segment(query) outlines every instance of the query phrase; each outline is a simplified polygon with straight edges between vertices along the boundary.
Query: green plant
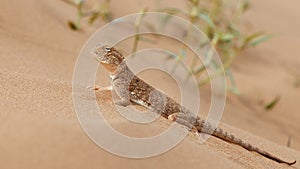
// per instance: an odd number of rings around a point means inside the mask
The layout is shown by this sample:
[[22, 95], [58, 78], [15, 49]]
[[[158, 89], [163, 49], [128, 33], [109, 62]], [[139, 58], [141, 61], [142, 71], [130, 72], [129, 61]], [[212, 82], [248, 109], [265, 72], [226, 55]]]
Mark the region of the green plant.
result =
[[112, 12], [111, 12], [109, 4], [110, 4], [110, 0], [105, 0], [101, 3], [96, 5], [95, 9], [86, 9], [84, 8], [85, 0], [72, 0], [74, 1], [66, 0], [61, 0], [77, 8], [77, 18], [75, 22], [73, 21], [68, 21], [68, 23], [69, 27], [73, 30], [81, 30], [81, 26], [82, 18], [88, 18], [88, 22], [89, 24], [93, 24], [98, 18], [100, 18], [107, 22], [112, 20]]
[[[240, 0], [239, 6], [232, 7], [226, 6], [229, 5], [223, 1], [225, 0], [186, 0], [187, 5], [187, 9], [185, 10], [178, 8], [169, 8], [169, 7], [157, 9], [157, 11], [169, 14], [162, 20], [162, 24], [166, 23], [174, 15], [180, 15], [186, 17], [191, 23], [191, 25], [195, 25], [203, 31], [208, 37], [209, 41], [203, 42], [199, 42], [200, 47], [212, 43], [221, 57], [226, 75], [231, 83], [229, 90], [236, 94], [239, 94], [231, 68], [233, 62], [238, 55], [247, 48], [259, 45], [272, 37], [262, 32], [257, 32], [250, 34], [244, 33], [240, 27], [242, 15], [250, 8], [250, 3], [246, 0]], [[112, 20], [112, 14], [109, 7], [110, 0], [105, 0], [94, 10], [90, 10], [90, 12], [83, 12], [84, 0], [75, 0], [72, 4], [77, 7], [78, 15], [77, 22], [69, 22], [69, 26], [74, 30], [78, 30], [81, 29], [81, 21], [82, 17], [88, 17], [90, 25], [99, 17], [107, 21]], [[220, 75], [223, 73], [222, 68], [216, 64], [212, 58], [213, 51], [209, 51], [205, 61], [201, 66], [196, 66], [196, 58], [193, 62], [188, 73], [187, 78], [194, 74], [198, 79], [199, 86], [209, 83], [211, 79]], [[144, 38], [138, 34], [142, 21], [148, 9], [147, 7], [140, 10], [141, 16], [135, 21], [135, 31], [137, 35], [134, 38], [132, 53], [136, 52], [140, 41], [154, 42], [149, 39]], [[186, 58], [186, 52], [187, 48], [184, 44], [176, 57], [177, 61], [173, 68], [175, 69], [182, 59]], [[217, 70], [215, 74], [210, 77], [204, 75], [205, 69], [209, 65], [215, 66]], [[188, 39], [191, 34], [190, 30], [187, 30], [186, 37]]]
[[[239, 27], [241, 18], [242, 15], [249, 9], [250, 5], [247, 0], [240, 0], [239, 6], [230, 9], [223, 0], [187, 0], [187, 11], [177, 8], [163, 8], [158, 10], [159, 12], [163, 12], [174, 15], [182, 15], [190, 20], [190, 22], [200, 28], [207, 36], [210, 42], [199, 42], [200, 46], [211, 42], [213, 44], [220, 55], [224, 66], [225, 72], [231, 84], [230, 90], [236, 94], [240, 94], [236, 86], [234, 78], [232, 74], [231, 67], [234, 60], [241, 52], [250, 47], [256, 46], [272, 37], [271, 35], [267, 35], [262, 32], [256, 32], [249, 35], [245, 33], [243, 33]], [[197, 77], [201, 76], [205, 70], [205, 66], [211, 64], [215, 64], [211, 58], [210, 54], [207, 55], [206, 60], [202, 66], [196, 67], [193, 63], [191, 67], [190, 75], [194, 75]], [[216, 74], [211, 77], [207, 77], [199, 81], [199, 85], [203, 85], [210, 82], [211, 78], [215, 77], [222, 73], [221, 67], [219, 67]], [[177, 59], [180, 60], [185, 57], [185, 51], [185, 47], [184, 45]], [[190, 35], [188, 31], [187, 36]]]
[[265, 110], [270, 110], [274, 108], [280, 100], [282, 98], [280, 96], [276, 96], [272, 101], [265, 105]]

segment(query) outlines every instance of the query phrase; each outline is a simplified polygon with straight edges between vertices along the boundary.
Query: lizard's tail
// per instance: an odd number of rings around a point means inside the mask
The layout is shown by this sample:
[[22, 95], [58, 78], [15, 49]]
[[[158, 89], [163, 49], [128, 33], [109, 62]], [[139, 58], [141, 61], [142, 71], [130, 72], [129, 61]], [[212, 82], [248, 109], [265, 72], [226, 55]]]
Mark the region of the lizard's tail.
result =
[[237, 138], [231, 134], [229, 134], [225, 131], [224, 131], [220, 128], [216, 128], [212, 135], [223, 140], [227, 141], [227, 142], [235, 144], [240, 146], [250, 151], [253, 151], [258, 153], [265, 157], [273, 160], [278, 162], [279, 163], [284, 163], [290, 165], [292, 165], [296, 163], [296, 160], [292, 162], [288, 162], [281, 159], [267, 152], [256, 147], [251, 145], [251, 144], [243, 142], [242, 140]]
[[[181, 113], [175, 116], [174, 120], [176, 120], [176, 122], [186, 126], [190, 129], [192, 130], [193, 128], [197, 130], [197, 132], [203, 132], [201, 133], [211, 134], [216, 137], [223, 140], [240, 146], [250, 151], [253, 151], [258, 153], [265, 157], [273, 160], [279, 163], [284, 163], [290, 165], [292, 165], [296, 163], [296, 161], [290, 162], [285, 161], [275, 156], [248, 143], [244, 142], [240, 139], [235, 137], [235, 136], [224, 131], [220, 128], [215, 128], [208, 122], [199, 118], [199, 117], [196, 118], [190, 115], [191, 113], [187, 110], [186, 109], [185, 113]], [[174, 117], [171, 115], [170, 115], [170, 116]]]

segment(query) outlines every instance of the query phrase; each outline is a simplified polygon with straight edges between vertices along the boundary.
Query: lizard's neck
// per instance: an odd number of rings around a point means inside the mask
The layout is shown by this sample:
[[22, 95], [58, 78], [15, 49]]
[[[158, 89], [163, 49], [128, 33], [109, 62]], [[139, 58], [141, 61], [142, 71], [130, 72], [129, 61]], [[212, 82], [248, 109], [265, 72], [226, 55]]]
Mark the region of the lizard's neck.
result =
[[113, 80], [114, 78], [115, 77], [119, 75], [119, 74], [123, 72], [128, 68], [126, 64], [126, 62], [124, 59], [118, 66], [115, 71], [111, 72], [110, 71], [110, 76]]

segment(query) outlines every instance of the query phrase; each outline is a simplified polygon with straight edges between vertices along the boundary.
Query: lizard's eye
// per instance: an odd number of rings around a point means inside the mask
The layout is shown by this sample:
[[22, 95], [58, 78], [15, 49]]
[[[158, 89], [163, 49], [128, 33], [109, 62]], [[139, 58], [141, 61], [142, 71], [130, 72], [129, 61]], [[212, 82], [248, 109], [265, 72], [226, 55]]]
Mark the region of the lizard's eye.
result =
[[106, 52], [110, 52], [111, 48], [110, 47], [106, 47], [104, 48]]

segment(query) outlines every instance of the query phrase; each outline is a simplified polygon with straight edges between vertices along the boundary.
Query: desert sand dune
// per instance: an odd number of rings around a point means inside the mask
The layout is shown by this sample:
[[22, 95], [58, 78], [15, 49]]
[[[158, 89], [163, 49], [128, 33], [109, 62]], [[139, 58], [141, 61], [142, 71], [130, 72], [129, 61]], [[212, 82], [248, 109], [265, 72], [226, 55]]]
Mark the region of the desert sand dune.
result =
[[[250, 152], [238, 146], [230, 144], [215, 138], [211, 138], [204, 144], [198, 144], [196, 135], [191, 133], [184, 141], [170, 151], [155, 157], [144, 159], [132, 159], [119, 157], [105, 151], [92, 142], [81, 128], [74, 111], [72, 99], [72, 79], [73, 71], [80, 49], [88, 38], [98, 27], [94, 26], [88, 27], [82, 32], [71, 31], [66, 25], [67, 20], [75, 18], [75, 9], [58, 0], [49, 1], [43, 0], [28, 0], [24, 1], [2, 1], [0, 7], [0, 132], [0, 168], [6, 169], [35, 168], [159, 168], [300, 168], [300, 127], [299, 123], [300, 117], [299, 111], [300, 89], [293, 86], [295, 79], [292, 72], [299, 74], [300, 61], [298, 55], [299, 36], [300, 24], [295, 21], [300, 14], [296, 8], [300, 5], [299, 1], [285, 2], [274, 0], [259, 1], [253, 0], [253, 10], [248, 13], [247, 18], [253, 23], [257, 23], [253, 27], [281, 34], [258, 48], [250, 50], [237, 60], [234, 66], [235, 75], [242, 94], [240, 99], [233, 95], [229, 95], [224, 115], [222, 121], [224, 128], [248, 142], [286, 160], [292, 161], [296, 159], [298, 163], [292, 167], [269, 160], [256, 153]], [[106, 92], [97, 92], [97, 100], [100, 105], [105, 106], [106, 114], [112, 126], [129, 134], [136, 135], [135, 131], [131, 131], [133, 126], [117, 114], [112, 105], [110, 93]], [[166, 119], [159, 119], [155, 124], [138, 131], [153, 133], [166, 129], [171, 124]], [[281, 100], [272, 111], [264, 111], [260, 102], [269, 101], [276, 95], [281, 95]], [[116, 11], [116, 17], [135, 11], [134, 7], [126, 11], [119, 11], [120, 6], [113, 6]], [[286, 147], [287, 139], [291, 136], [291, 148]], [[101, 76], [99, 82], [108, 83]]]

